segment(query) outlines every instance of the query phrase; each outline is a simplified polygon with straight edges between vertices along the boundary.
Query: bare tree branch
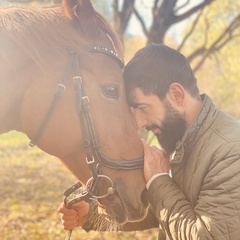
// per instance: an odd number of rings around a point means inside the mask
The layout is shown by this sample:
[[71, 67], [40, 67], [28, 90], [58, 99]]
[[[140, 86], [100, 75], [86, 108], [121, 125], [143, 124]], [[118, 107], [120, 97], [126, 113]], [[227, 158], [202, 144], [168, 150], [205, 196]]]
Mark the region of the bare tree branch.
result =
[[203, 10], [202, 8], [199, 14], [198, 14], [195, 20], [192, 25], [192, 26], [189, 31], [185, 36], [177, 49], [178, 51], [182, 51], [181, 50], [185, 44], [186, 42], [192, 34], [196, 27], [199, 20], [202, 15], [203, 11]]
[[114, 16], [116, 13], [119, 13], [118, 9], [119, 3], [119, 1], [118, 0], [114, 0], [112, 5], [113, 9]]
[[181, 15], [176, 16], [176, 14], [174, 20], [173, 19], [173, 23], [179, 22], [187, 18], [195, 13], [201, 9], [203, 9], [207, 6], [211, 4], [213, 2], [217, 0], [205, 0], [205, 1], [196, 6], [192, 8], [188, 11], [186, 12]]
[[154, 22], [158, 12], [158, 4], [159, 0], [155, 0], [153, 5], [152, 10], [153, 22]]
[[185, 7], [189, 5], [187, 4], [189, 4], [191, 0], [187, 0], [187, 1], [177, 8], [175, 9], [175, 13], [176, 12]]
[[147, 38], [148, 38], [149, 34], [147, 28], [143, 19], [138, 12], [134, 6], [131, 7], [133, 7], [133, 11], [135, 15], [139, 21], [142, 27], [144, 33]]
[[132, 13], [133, 13], [133, 9], [132, 6], [134, 5], [135, 1], [136, 0], [124, 0], [123, 4], [122, 5], [122, 9], [120, 12], [119, 7], [119, 2], [118, 0], [114, 0], [113, 2], [114, 18], [114, 23], [115, 27], [121, 38], [123, 38], [125, 32], [127, 27]]
[[[235, 18], [232, 22], [223, 32], [211, 45], [208, 49], [204, 48], [206, 49], [200, 48], [203, 50], [199, 51], [198, 50], [198, 55], [195, 51], [194, 57], [201, 55], [203, 55], [202, 56], [198, 63], [193, 69], [194, 72], [198, 71], [202, 65], [210, 55], [218, 51], [223, 47], [229, 42], [238, 36], [238, 34], [237, 33], [234, 37], [234, 30], [239, 29], [240, 27], [240, 15], [239, 15], [235, 17]], [[193, 59], [193, 55], [192, 54], [191, 60]]]
[[205, 19], [205, 25], [206, 27], [204, 37], [204, 41], [203, 45], [206, 46], [207, 46], [208, 42], [208, 32], [210, 27], [209, 24], [208, 18], [205, 16], [204, 21]]

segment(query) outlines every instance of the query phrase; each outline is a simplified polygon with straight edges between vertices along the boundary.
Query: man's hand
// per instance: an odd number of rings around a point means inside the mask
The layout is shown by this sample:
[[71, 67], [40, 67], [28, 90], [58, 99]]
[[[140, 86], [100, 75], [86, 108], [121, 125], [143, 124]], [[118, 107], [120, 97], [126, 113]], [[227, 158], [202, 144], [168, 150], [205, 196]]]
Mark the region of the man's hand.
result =
[[74, 204], [73, 205], [71, 209], [66, 208], [64, 203], [61, 203], [58, 209], [59, 214], [60, 212], [61, 222], [65, 230], [72, 230], [76, 227], [82, 226], [84, 222], [89, 211], [89, 204], [84, 201], [81, 201], [81, 202]]
[[154, 146], [150, 147], [143, 139], [142, 141], [144, 149], [144, 176], [147, 183], [153, 175], [160, 173], [168, 173], [169, 175], [169, 169], [170, 169], [169, 165], [170, 157], [162, 150]]

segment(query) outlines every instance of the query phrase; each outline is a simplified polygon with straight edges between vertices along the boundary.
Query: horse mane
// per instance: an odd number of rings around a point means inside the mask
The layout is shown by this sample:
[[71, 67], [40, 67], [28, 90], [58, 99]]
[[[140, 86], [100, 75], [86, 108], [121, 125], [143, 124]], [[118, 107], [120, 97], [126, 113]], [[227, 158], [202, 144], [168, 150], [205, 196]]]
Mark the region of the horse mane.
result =
[[[50, 48], [61, 53], [71, 48], [78, 52], [84, 51], [84, 46], [89, 45], [86, 39], [74, 28], [66, 15], [62, 6], [57, 5], [52, 7], [4, 7], [0, 8], [0, 32], [3, 32], [12, 39], [20, 46], [24, 49], [33, 60], [38, 61], [42, 58], [42, 51]], [[119, 38], [110, 25], [100, 14], [96, 12], [96, 16], [99, 28], [107, 33], [113, 41], [113, 44], [119, 56], [123, 57], [123, 47]], [[0, 45], [0, 51], [3, 50]]]

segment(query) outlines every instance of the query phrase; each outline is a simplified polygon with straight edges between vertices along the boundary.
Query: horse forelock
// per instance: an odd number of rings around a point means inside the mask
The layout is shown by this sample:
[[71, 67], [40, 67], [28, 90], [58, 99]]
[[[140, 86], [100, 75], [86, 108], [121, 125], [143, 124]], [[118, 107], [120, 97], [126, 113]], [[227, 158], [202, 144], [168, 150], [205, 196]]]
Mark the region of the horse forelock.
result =
[[[39, 58], [46, 47], [55, 50], [53, 51], [63, 52], [70, 48], [74, 49], [76, 51], [81, 52], [86, 45], [90, 43], [77, 31], [71, 26], [70, 22], [63, 9], [62, 6], [56, 6], [54, 7], [49, 7], [45, 8], [41, 7], [6, 7], [0, 8], [0, 32], [7, 34], [10, 37], [28, 53], [35, 61], [39, 61]], [[110, 35], [118, 52], [119, 55], [123, 57], [123, 47], [117, 35], [105, 19], [98, 13], [96, 13], [97, 20], [100, 28]]]

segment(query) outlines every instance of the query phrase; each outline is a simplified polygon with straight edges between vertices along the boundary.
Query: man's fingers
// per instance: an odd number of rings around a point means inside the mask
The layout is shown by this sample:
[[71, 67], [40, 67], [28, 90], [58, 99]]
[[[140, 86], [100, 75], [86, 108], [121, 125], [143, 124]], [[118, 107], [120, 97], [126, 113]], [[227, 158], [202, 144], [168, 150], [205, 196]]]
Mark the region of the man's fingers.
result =
[[63, 221], [61, 221], [64, 228], [64, 230], [70, 230], [74, 229], [77, 225], [78, 224], [77, 220], [75, 221], [70, 222], [62, 220]]
[[83, 201], [80, 202], [75, 204], [73, 204], [72, 208], [80, 213], [81, 213], [82, 216], [84, 216], [88, 214], [89, 208], [89, 204], [87, 202]]
[[72, 205], [72, 208], [66, 208], [65, 204], [63, 203], [62, 202], [57, 211], [60, 213], [67, 215], [71, 215], [75, 213], [75, 211], [76, 211], [80, 212], [82, 216], [87, 215], [87, 214], [89, 210], [89, 204], [84, 201], [83, 201], [76, 203]]
[[72, 221], [76, 221], [77, 219], [77, 212], [75, 212], [75, 213], [71, 215], [61, 214], [61, 219], [65, 221], [70, 221], [68, 222]]
[[144, 151], [144, 155], [147, 156], [150, 154], [151, 154], [151, 149], [149, 145], [148, 145], [144, 139], [141, 139], [142, 143], [143, 143]]
[[78, 216], [76, 211], [75, 210], [70, 211], [72, 212], [73, 211], [74, 213], [75, 214], [68, 215], [60, 213], [61, 217], [61, 222], [65, 230], [71, 230], [75, 228], [78, 224]]
[[78, 226], [82, 226], [89, 211], [89, 204], [83, 201], [72, 205], [72, 208], [70, 209], [66, 208], [65, 204], [63, 203], [61, 203], [58, 209], [58, 211], [60, 214], [61, 221], [63, 226], [65, 230], [71, 230]]
[[73, 209], [69, 209], [64, 206], [65, 207], [60, 207], [58, 208], [58, 212], [67, 216], [70, 215], [74, 215], [76, 212], [77, 211]]

